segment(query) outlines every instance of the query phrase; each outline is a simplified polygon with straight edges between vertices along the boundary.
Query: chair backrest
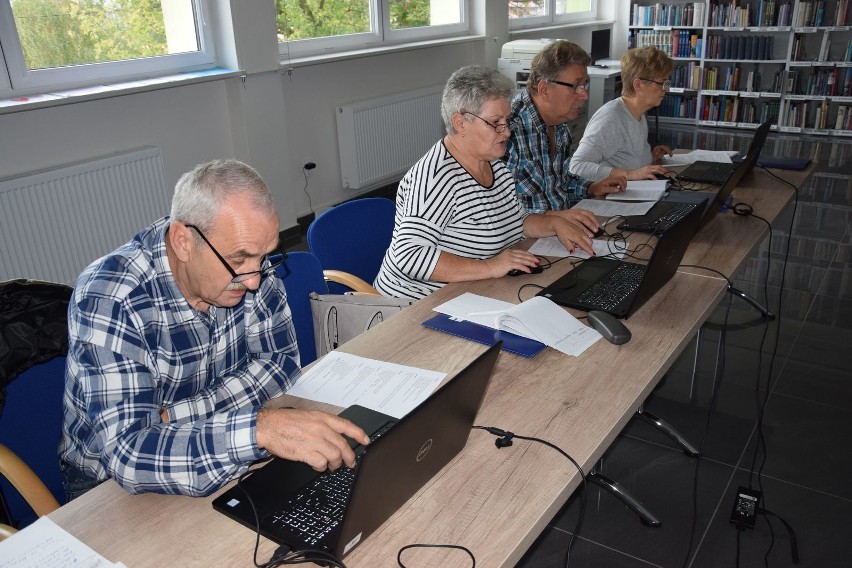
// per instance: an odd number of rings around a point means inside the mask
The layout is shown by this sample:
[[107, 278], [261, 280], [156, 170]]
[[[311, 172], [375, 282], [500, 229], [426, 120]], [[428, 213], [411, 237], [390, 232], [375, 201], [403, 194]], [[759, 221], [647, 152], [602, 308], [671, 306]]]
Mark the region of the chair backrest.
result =
[[[30, 467], [53, 495], [60, 505], [67, 501], [63, 485], [63, 475], [59, 466], [58, 448], [62, 431], [64, 379], [66, 357], [62, 356], [32, 367], [21, 374], [7, 386], [5, 402], [0, 420], [0, 442], [8, 447]], [[0, 491], [14, 527], [21, 528], [34, 522], [38, 516], [8, 480], [0, 476]]]
[[[379, 271], [385, 254], [390, 244], [393, 232], [395, 219], [395, 202], [385, 198], [360, 198], [337, 205], [318, 216], [310, 225], [307, 232], [307, 239], [311, 252], [318, 257], [324, 270], [341, 270], [355, 275], [372, 284]], [[332, 293], [343, 293], [346, 289], [330, 282], [329, 289]]]
[[[0, 443], [6, 446], [34, 472], [60, 504], [66, 502], [62, 473], [59, 466], [58, 448], [62, 432], [65, 365], [68, 345], [67, 332], [67, 308], [72, 289], [66, 285], [22, 280], [0, 282], [0, 390]], [[10, 516], [9, 521], [19, 528], [31, 523], [38, 516], [21, 496], [5, 478], [0, 478], [0, 492]]]
[[313, 322], [309, 297], [309, 293], [328, 294], [328, 289], [323, 274], [322, 266], [316, 256], [308, 252], [292, 252], [287, 254], [287, 259], [276, 270], [279, 277], [283, 280], [287, 295], [288, 304], [292, 314], [302, 366], [308, 365], [316, 359], [316, 351], [313, 327]]

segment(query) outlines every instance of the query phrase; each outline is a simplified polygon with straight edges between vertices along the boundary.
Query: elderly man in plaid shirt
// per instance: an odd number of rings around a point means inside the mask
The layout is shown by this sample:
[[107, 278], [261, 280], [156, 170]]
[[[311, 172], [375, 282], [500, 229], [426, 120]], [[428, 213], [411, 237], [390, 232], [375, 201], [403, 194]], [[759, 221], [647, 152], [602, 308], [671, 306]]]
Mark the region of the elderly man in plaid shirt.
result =
[[300, 376], [300, 360], [283, 283], [276, 276], [268, 255], [278, 251], [279, 218], [270, 191], [254, 169], [238, 161], [216, 161], [200, 165], [180, 178], [176, 186], [170, 216], [157, 221], [120, 248], [90, 265], [79, 277], [69, 308], [69, 346], [60, 455], [68, 493], [72, 499], [110, 477], [130, 493], [153, 492], [199, 496], [210, 494], [245, 471], [252, 461], [272, 455], [306, 463], [319, 471], [354, 465], [355, 457], [342, 433], [364, 444], [369, 441], [365, 433], [349, 421], [323, 412], [263, 408], [264, 402], [286, 391]]

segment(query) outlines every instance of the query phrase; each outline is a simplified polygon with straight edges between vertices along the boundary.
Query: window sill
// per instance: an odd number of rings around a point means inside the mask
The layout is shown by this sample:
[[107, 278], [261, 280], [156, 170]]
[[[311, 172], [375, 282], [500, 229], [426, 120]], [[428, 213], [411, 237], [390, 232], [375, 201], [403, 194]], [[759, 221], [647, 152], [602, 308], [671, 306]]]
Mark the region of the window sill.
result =
[[573, 29], [601, 25], [610, 25], [615, 23], [615, 20], [587, 20], [587, 21], [556, 24], [538, 27], [522, 28], [514, 28], [509, 30], [509, 37], [524, 35], [531, 33], [538, 33], [558, 30]]
[[479, 42], [485, 40], [487, 36], [483, 35], [466, 35], [464, 36], [394, 44], [388, 44], [380, 46], [353, 50], [338, 51], [326, 53], [289, 57], [285, 54], [281, 54], [281, 67], [285, 70], [313, 65], [368, 57], [390, 53], [394, 53], [471, 42]]
[[184, 72], [158, 77], [112, 84], [53, 91], [47, 93], [0, 99], [0, 115], [112, 97], [142, 92], [158, 90], [176, 86], [213, 81], [239, 76], [243, 73], [237, 70], [221, 68], [213, 68], [205, 70]]

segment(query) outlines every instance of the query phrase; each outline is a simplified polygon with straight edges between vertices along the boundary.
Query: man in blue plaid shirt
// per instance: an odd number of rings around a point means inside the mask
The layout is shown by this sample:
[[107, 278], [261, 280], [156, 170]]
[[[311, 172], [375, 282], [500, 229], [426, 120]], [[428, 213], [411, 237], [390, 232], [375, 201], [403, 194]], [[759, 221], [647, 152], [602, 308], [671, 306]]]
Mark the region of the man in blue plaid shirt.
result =
[[199, 496], [210, 494], [245, 471], [252, 461], [271, 455], [306, 463], [318, 471], [353, 465], [355, 456], [341, 433], [365, 444], [368, 436], [351, 422], [330, 414], [302, 410], [261, 408], [266, 401], [286, 391], [299, 377], [300, 361], [285, 291], [267, 257], [278, 250], [279, 220], [271, 193], [255, 170], [237, 161], [216, 161], [200, 165], [180, 178], [176, 186], [170, 215], [137, 234], [130, 242], [90, 265], [79, 278], [69, 307], [69, 348], [64, 401], [65, 415], [60, 453], [68, 494], [73, 498], [110, 477], [130, 493], [153, 492]]
[[533, 58], [527, 88], [517, 93], [512, 101], [509, 122], [512, 134], [507, 143], [505, 162], [514, 175], [518, 196], [523, 206], [532, 213], [546, 213], [550, 211], [582, 224], [594, 233], [598, 226], [596, 218], [589, 212], [570, 208], [584, 198], [601, 196], [626, 189], [626, 179], [622, 176], [612, 176], [595, 183], [570, 173], [569, 167], [572, 138], [568, 122], [576, 119], [588, 99], [588, 74], [586, 69], [590, 61], [589, 55], [576, 44], [563, 40], [558, 40], [549, 44]]

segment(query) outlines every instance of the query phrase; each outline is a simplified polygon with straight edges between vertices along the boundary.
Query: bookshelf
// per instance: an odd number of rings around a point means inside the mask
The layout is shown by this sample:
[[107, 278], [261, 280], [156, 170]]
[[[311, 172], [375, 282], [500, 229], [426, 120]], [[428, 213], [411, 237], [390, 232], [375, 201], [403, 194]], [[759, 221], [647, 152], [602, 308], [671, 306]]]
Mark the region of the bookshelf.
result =
[[655, 46], [667, 52], [675, 62], [671, 89], [659, 109], [661, 120], [672, 123], [744, 129], [753, 129], [766, 119], [775, 122], [773, 129], [789, 133], [852, 138], [852, 6], [852, 0], [720, 0], [654, 2], [641, 0], [631, 5], [628, 47]]

